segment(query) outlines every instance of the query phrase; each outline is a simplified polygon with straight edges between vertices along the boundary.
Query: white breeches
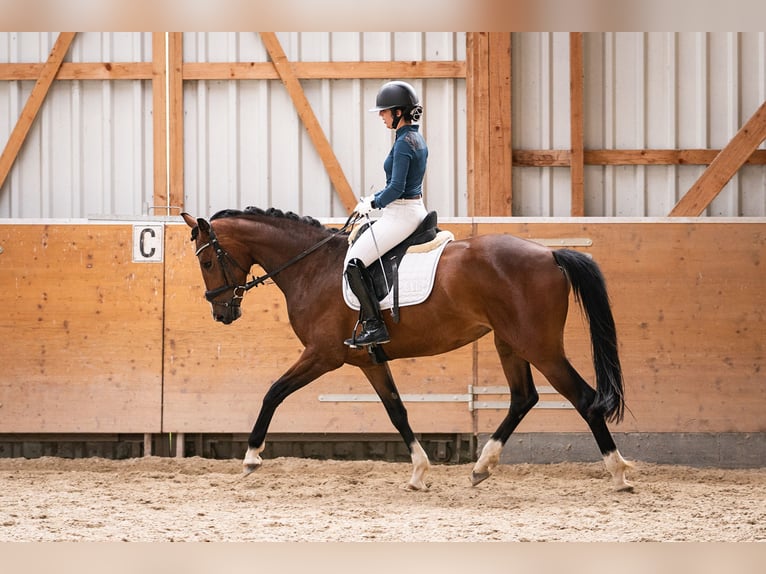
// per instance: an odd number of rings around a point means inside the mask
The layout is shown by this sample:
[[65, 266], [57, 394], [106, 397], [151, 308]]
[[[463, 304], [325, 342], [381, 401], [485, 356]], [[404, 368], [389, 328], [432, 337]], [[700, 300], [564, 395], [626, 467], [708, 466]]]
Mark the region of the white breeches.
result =
[[348, 250], [344, 262], [344, 270], [351, 259], [359, 258], [367, 267], [410, 235], [427, 216], [427, 211], [421, 198], [419, 199], [395, 200], [382, 209], [382, 215], [369, 230], [365, 231]]

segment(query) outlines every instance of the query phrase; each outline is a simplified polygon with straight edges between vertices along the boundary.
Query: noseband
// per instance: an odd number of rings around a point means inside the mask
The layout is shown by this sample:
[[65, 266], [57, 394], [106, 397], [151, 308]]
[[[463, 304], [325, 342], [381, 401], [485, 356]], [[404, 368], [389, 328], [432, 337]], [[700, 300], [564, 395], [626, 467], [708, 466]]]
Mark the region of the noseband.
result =
[[[244, 269], [234, 258], [225, 251], [218, 241], [217, 237], [212, 227], [209, 228], [209, 242], [198, 248], [194, 255], [199, 256], [206, 248], [212, 247], [216, 255], [219, 264], [223, 272], [226, 283], [220, 287], [205, 292], [205, 297], [208, 302], [226, 307], [233, 306], [239, 306], [241, 300], [244, 296], [245, 292], [261, 283], [261, 281], [251, 285], [252, 281], [242, 285], [237, 285], [230, 278], [230, 271], [229, 262], [247, 274], [248, 270]], [[215, 301], [215, 298], [228, 290], [232, 290], [232, 297], [230, 301], [223, 303]]]
[[[215, 253], [219, 264], [223, 272], [226, 283], [218, 288], [205, 291], [205, 299], [212, 304], [226, 307], [239, 306], [246, 292], [262, 284], [280, 272], [308, 255], [329, 241], [338, 234], [343, 232], [359, 218], [356, 214], [352, 213], [342, 228], [302, 252], [274, 270], [258, 277], [254, 278], [243, 285], [236, 285], [230, 278], [228, 261], [246, 274], [250, 271], [245, 269], [230, 255], [221, 246], [212, 227], [209, 227], [209, 242], [199, 247], [195, 253], [197, 257], [208, 247], [212, 247]], [[224, 303], [215, 301], [215, 298], [228, 290], [232, 290], [232, 297], [230, 301]]]

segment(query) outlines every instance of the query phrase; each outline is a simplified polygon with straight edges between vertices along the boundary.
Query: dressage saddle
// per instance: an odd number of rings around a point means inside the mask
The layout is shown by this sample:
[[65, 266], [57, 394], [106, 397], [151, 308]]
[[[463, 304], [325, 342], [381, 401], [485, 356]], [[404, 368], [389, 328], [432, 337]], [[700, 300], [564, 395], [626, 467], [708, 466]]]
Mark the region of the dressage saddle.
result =
[[[390, 289], [394, 289], [394, 310], [395, 321], [398, 316], [398, 308], [396, 295], [398, 288], [398, 269], [405, 254], [410, 247], [427, 243], [435, 239], [440, 230], [437, 226], [437, 211], [431, 211], [421, 223], [416, 230], [399, 244], [387, 252], [381, 255], [380, 259], [369, 265], [367, 269], [373, 281], [376, 296], [380, 302], [388, 295]], [[353, 240], [352, 244], [376, 222], [372, 221], [362, 225]]]

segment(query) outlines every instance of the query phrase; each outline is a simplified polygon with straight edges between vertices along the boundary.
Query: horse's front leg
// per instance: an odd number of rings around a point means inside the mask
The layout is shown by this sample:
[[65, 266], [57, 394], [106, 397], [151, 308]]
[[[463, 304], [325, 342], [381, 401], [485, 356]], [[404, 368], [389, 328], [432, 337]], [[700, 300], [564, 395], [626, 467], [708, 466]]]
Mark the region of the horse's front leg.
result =
[[243, 461], [243, 468], [245, 476], [259, 469], [263, 463], [260, 454], [264, 449], [267, 431], [277, 407], [292, 393], [305, 386], [325, 373], [339, 367], [343, 363], [333, 363], [318, 354], [306, 349], [295, 364], [271, 386], [264, 397], [261, 409], [248, 440], [248, 448]]
[[430, 467], [428, 456], [416, 438], [409, 424], [406, 410], [393, 380], [388, 364], [377, 365], [361, 368], [372, 385], [382, 402], [394, 427], [398, 430], [410, 452], [413, 465], [413, 472], [409, 482], [405, 487], [409, 490], [424, 491], [429, 489], [423, 478]]

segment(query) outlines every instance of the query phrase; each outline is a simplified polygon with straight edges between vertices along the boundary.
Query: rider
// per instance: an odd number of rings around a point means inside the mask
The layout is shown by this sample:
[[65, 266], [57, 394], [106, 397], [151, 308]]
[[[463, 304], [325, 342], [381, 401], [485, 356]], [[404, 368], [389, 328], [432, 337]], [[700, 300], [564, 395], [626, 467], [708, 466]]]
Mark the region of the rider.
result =
[[378, 112], [386, 127], [396, 131], [395, 141], [389, 154], [383, 163], [386, 176], [386, 187], [372, 195], [362, 198], [354, 210], [358, 215], [367, 216], [373, 208], [381, 210], [382, 214], [370, 231], [362, 234], [348, 250], [345, 260], [345, 276], [351, 289], [360, 301], [361, 334], [345, 340], [345, 344], [353, 347], [390, 342], [389, 335], [381, 315], [379, 303], [374, 291], [372, 280], [366, 267], [409, 236], [428, 215], [422, 199], [422, 184], [425, 172], [428, 153], [427, 145], [416, 124], [423, 112], [416, 92], [410, 84], [400, 81], [392, 81], [383, 85], [377, 94], [376, 106], [369, 111]]

